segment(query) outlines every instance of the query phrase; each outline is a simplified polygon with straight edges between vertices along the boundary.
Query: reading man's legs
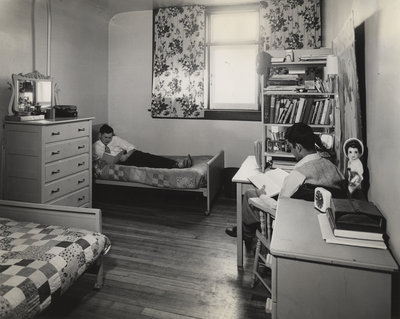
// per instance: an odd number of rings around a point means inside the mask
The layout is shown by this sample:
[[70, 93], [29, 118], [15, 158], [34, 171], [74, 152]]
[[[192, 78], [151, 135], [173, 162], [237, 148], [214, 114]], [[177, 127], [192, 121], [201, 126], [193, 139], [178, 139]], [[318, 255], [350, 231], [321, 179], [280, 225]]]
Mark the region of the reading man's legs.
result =
[[123, 164], [126, 165], [141, 167], [162, 168], [177, 168], [178, 163], [175, 160], [168, 158], [152, 154], [143, 152], [136, 149], [132, 154]]
[[[248, 242], [255, 236], [255, 232], [258, 227], [260, 222], [259, 215], [258, 211], [254, 209], [248, 202], [249, 198], [258, 197], [258, 196], [255, 190], [248, 190], [244, 194], [242, 202], [242, 213], [243, 235], [243, 239]], [[229, 236], [236, 237], [237, 227], [228, 227], [225, 231]]]

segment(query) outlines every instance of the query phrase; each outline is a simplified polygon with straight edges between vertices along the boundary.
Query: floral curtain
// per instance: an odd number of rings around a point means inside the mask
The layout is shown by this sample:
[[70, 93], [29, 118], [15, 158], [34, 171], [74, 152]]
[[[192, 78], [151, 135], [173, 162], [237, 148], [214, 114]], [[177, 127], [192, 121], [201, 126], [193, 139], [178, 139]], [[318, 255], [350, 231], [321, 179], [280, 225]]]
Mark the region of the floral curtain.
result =
[[162, 8], [155, 12], [154, 21], [153, 81], [151, 113], [153, 117], [194, 118], [204, 117], [204, 80], [205, 58], [205, 6], [194, 6]]
[[268, 0], [266, 1], [260, 1], [260, 32], [261, 48], [266, 51], [272, 49], [312, 49], [321, 48], [321, 32], [320, 0]]

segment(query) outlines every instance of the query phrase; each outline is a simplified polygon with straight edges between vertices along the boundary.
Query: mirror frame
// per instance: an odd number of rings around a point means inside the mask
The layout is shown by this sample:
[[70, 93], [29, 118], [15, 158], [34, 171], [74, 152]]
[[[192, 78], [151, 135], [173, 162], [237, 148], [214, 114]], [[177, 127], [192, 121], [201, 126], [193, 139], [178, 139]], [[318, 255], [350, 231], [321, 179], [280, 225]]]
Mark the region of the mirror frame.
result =
[[50, 76], [46, 76], [37, 71], [25, 74], [20, 73], [18, 74], [12, 74], [12, 79], [11, 83], [12, 93], [8, 109], [8, 115], [16, 115], [21, 114], [19, 107], [19, 101], [18, 103], [19, 95], [19, 82], [30, 81], [34, 83], [33, 88], [33, 99], [32, 103], [36, 106], [37, 105], [36, 88], [38, 82], [50, 82], [51, 86], [51, 106], [46, 107], [50, 107], [54, 105], [54, 84], [53, 80]]

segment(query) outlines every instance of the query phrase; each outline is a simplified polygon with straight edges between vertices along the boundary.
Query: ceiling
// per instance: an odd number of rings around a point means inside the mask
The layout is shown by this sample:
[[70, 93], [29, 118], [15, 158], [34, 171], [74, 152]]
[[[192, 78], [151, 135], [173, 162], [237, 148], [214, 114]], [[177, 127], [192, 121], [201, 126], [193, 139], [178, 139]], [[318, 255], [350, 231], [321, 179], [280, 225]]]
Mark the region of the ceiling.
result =
[[257, 3], [257, 0], [89, 0], [95, 5], [104, 9], [112, 16], [118, 13], [124, 12], [135, 11], [151, 10], [155, 8], [164, 7], [175, 6], [192, 5], [196, 4], [209, 6], [228, 5], [235, 5], [242, 4]]

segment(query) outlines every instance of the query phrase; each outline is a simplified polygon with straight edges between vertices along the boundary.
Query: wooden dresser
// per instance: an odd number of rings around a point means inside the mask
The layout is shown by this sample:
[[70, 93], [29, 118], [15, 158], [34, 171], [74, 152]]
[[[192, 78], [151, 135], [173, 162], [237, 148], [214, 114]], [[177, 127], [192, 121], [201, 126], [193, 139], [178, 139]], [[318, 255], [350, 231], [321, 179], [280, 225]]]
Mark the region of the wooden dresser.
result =
[[5, 121], [4, 142], [5, 152], [4, 160], [3, 185], [4, 199], [68, 206], [87, 207], [92, 207], [92, 181], [91, 177], [92, 165], [91, 135], [92, 131], [92, 118], [61, 118], [53, 120], [42, 120], [22, 122]]

